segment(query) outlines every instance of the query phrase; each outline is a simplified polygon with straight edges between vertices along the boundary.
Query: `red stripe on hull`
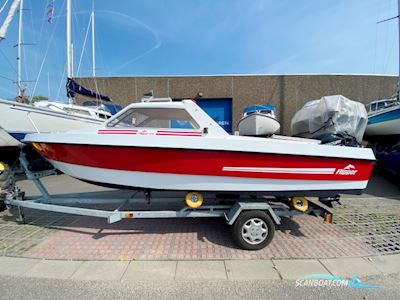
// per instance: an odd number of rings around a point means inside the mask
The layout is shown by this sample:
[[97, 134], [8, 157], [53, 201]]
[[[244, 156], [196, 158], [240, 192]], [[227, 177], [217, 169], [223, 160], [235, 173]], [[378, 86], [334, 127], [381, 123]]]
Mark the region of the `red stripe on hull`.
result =
[[[45, 144], [41, 143], [42, 155], [49, 159], [72, 164], [100, 168], [130, 171], [164, 173], [196, 175], [280, 179], [309, 180], [345, 180], [354, 181], [369, 180], [373, 165], [371, 161], [340, 158], [327, 158], [308, 156], [301, 156], [223, 151], [213, 150], [170, 149], [166, 148], [126, 147], [86, 145], [58, 144]], [[329, 174], [317, 174], [307, 173], [308, 169], [327, 168], [335, 170]], [[282, 169], [286, 168], [293, 169], [289, 172], [281, 171], [266, 172], [254, 170], [254, 168], [272, 168]], [[238, 168], [238, 171], [224, 171], [223, 167]], [[349, 165], [355, 166], [353, 172], [346, 172]], [[295, 168], [306, 170], [296, 174]], [[248, 173], [245, 168], [253, 168]]]
[[201, 132], [200, 134], [190, 133], [192, 134], [183, 134], [167, 133], [156, 133], [157, 136], [189, 136], [200, 137], [202, 136]]

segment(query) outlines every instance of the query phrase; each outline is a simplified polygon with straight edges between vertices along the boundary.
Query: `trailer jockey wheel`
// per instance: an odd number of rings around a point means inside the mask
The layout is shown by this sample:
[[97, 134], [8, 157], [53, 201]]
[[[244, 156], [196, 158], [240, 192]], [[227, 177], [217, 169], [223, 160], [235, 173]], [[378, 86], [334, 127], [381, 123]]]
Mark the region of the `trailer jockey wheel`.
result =
[[251, 210], [249, 211], [245, 211], [241, 213], [235, 222], [232, 227], [232, 234], [233, 238], [237, 245], [246, 250], [258, 250], [263, 248], [267, 246], [271, 241], [274, 235], [275, 229], [275, 225], [270, 216], [266, 212], [258, 210]]
[[187, 206], [193, 209], [198, 208], [202, 205], [203, 201], [203, 196], [201, 193], [195, 192], [188, 192], [185, 198], [185, 202]]

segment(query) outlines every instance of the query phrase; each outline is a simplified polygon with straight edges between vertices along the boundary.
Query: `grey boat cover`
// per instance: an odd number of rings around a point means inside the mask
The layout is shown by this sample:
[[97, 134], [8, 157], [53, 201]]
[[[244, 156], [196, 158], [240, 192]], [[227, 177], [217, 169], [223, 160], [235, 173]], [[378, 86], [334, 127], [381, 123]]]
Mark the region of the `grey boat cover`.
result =
[[330, 96], [325, 96], [320, 99], [307, 102], [294, 116], [291, 121], [291, 130], [293, 136], [297, 136], [311, 138], [324, 133], [343, 133], [355, 137], [357, 142], [361, 143], [367, 124], [367, 112], [364, 105], [359, 102], [353, 101], [341, 95], [332, 95]]

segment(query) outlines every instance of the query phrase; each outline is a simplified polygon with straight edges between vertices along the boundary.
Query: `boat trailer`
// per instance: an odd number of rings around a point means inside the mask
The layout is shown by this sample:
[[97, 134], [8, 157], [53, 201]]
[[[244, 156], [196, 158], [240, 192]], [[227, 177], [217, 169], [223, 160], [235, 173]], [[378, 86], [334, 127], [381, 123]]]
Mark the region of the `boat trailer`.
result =
[[[108, 223], [114, 223], [124, 219], [137, 218], [182, 218], [223, 217], [231, 228], [234, 241], [242, 248], [248, 250], [260, 250], [269, 244], [273, 237], [276, 225], [281, 225], [281, 217], [288, 217], [300, 215], [312, 215], [323, 217], [326, 222], [331, 223], [333, 213], [331, 208], [318, 200], [312, 200], [301, 197], [296, 197], [292, 199], [283, 199], [272, 197], [256, 197], [243, 194], [227, 199], [227, 194], [222, 197], [217, 193], [199, 193], [193, 192], [187, 193], [179, 192], [144, 190], [131, 190], [129, 196], [120, 198], [114, 196], [113, 192], [90, 192], [93, 197], [87, 198], [80, 194], [50, 195], [40, 178], [58, 174], [55, 169], [40, 171], [32, 171], [23, 151], [18, 159], [27, 179], [32, 181], [39, 191], [41, 195], [28, 197], [16, 186], [13, 173], [4, 165], [0, 163], [0, 210], [7, 208], [16, 207], [18, 211], [17, 221], [25, 223], [24, 208], [69, 214], [105, 218]], [[150, 208], [152, 203], [164, 204], [172, 202], [183, 204], [175, 210], [156, 210], [152, 209], [140, 210], [124, 210], [125, 207], [131, 204], [147, 204], [146, 208]], [[115, 209], [109, 210], [91, 208], [87, 205], [104, 204], [115, 205]], [[216, 204], [202, 205], [203, 201]], [[107, 193], [112, 196], [104, 198]]]

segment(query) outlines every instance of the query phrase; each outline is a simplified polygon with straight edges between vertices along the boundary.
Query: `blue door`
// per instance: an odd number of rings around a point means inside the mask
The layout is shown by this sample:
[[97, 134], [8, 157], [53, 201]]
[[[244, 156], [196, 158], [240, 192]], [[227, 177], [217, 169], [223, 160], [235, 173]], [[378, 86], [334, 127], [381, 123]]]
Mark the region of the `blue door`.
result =
[[213, 119], [226, 131], [229, 133], [232, 133], [232, 99], [230, 98], [212, 99], [196, 99], [196, 103]]

